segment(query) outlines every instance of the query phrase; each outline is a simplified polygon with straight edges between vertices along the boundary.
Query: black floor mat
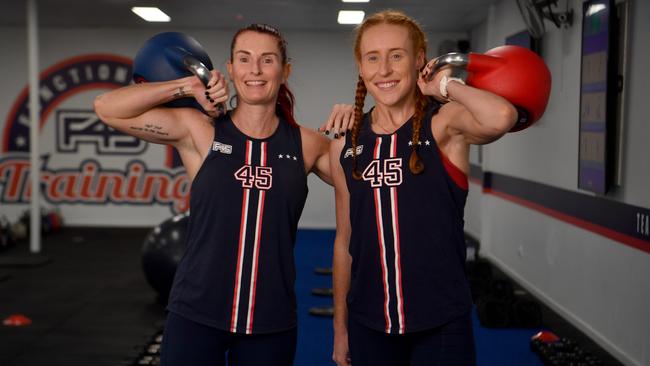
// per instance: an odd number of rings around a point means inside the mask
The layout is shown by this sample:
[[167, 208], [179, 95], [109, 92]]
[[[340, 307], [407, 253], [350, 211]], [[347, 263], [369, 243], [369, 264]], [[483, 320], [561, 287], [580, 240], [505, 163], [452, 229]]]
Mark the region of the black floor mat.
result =
[[0, 321], [14, 314], [23, 314], [32, 320], [32, 324], [24, 327], [0, 326], [0, 365], [6, 366], [59, 365], [119, 365], [135, 346], [159, 328], [164, 316], [164, 309], [156, 300], [156, 294], [147, 284], [140, 265], [140, 252], [145, 237], [150, 229], [65, 228], [62, 232], [43, 238], [43, 251], [37, 256], [30, 255], [26, 243], [22, 243], [0, 254], [0, 259], [33, 258], [28, 264], [44, 263], [35, 258], [46, 258], [50, 260], [48, 265], [2, 267], [2, 274], [12, 277], [10, 281], [0, 281]]

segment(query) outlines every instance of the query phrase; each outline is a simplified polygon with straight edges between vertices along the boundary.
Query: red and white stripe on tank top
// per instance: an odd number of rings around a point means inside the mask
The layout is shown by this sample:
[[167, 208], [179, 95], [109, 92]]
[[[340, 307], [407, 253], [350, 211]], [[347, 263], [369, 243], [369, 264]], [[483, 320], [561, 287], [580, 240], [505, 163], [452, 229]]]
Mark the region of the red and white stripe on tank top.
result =
[[[257, 197], [257, 207], [255, 219], [250, 224], [248, 218], [249, 206], [250, 204], [252, 183], [250, 187], [243, 186], [242, 205], [236, 274], [235, 278], [230, 331], [236, 333], [240, 312], [245, 313], [246, 319], [244, 332], [247, 334], [252, 334], [254, 316], [259, 254], [260, 241], [262, 232], [262, 226], [266, 189], [259, 189]], [[252, 263], [248, 297], [248, 307], [245, 309], [241, 309], [241, 300], [243, 287], [242, 278], [246, 250], [246, 235], [249, 224], [254, 225], [254, 232], [252, 257], [249, 259]], [[246, 140], [245, 167], [252, 165], [252, 159], [253, 141]], [[260, 142], [260, 167], [266, 167], [267, 163], [267, 142]]]
[[[397, 132], [390, 136], [389, 159], [385, 159], [382, 164], [375, 164], [375, 169], [381, 169], [384, 184], [376, 184], [373, 190], [374, 196], [376, 221], [384, 294], [385, 333], [390, 333], [395, 329], [399, 334], [403, 334], [405, 329], [404, 300], [402, 286], [399, 219], [398, 204], [398, 187], [401, 182], [401, 159], [396, 159], [397, 151]], [[381, 153], [382, 137], [376, 137], [373, 155], [373, 160], [381, 163]], [[387, 238], [383, 216], [384, 209], [390, 210], [390, 224], [393, 238]], [[382, 188], [388, 188], [390, 199], [390, 206], [385, 208], [381, 198]], [[397, 315], [396, 323], [391, 318], [391, 301], [393, 290], [395, 295], [395, 307]], [[394, 256], [394, 263], [388, 263], [386, 252], [392, 248]], [[389, 279], [389, 266], [393, 266], [394, 279]], [[393, 246], [389, 249], [389, 244], [392, 240]], [[394, 286], [394, 290], [391, 289], [391, 281]]]

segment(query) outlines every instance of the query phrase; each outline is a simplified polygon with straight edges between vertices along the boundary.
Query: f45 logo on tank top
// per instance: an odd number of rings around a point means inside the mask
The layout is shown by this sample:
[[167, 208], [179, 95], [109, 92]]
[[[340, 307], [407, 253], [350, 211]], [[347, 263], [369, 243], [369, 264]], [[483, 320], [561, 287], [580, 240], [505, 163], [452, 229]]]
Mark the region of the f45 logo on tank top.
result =
[[383, 165], [381, 160], [372, 160], [362, 173], [362, 177], [364, 181], [370, 181], [371, 187], [375, 188], [383, 186], [399, 186], [402, 182], [402, 158], [389, 158], [383, 160]]
[[255, 187], [261, 190], [269, 190], [272, 186], [272, 167], [268, 166], [258, 166], [244, 165], [234, 173], [234, 177], [241, 182], [243, 188], [251, 188]]

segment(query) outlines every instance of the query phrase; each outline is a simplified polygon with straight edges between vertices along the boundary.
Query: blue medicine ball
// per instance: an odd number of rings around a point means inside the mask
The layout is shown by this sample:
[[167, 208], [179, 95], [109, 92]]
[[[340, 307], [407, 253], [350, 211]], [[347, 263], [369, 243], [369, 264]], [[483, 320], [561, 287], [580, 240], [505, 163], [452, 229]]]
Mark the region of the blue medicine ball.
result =
[[[168, 81], [192, 75], [191, 71], [188, 70], [183, 63], [183, 56], [190, 54], [203, 63], [208, 69], [212, 70], [213, 66], [211, 60], [198, 41], [191, 37], [182, 33], [176, 32], [164, 32], [156, 35], [145, 42], [136, 55], [133, 65], [133, 79], [135, 83]], [[204, 111], [193, 97], [187, 97], [170, 102], [164, 105], [171, 107], [191, 107]]]

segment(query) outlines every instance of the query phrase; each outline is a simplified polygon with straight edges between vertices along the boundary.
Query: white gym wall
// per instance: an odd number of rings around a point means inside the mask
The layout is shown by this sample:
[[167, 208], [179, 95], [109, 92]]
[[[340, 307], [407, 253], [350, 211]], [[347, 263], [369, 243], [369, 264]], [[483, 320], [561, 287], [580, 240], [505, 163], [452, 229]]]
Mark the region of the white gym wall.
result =
[[[466, 228], [481, 241], [481, 252], [623, 362], [630, 365], [650, 365], [650, 340], [647, 335], [650, 324], [650, 257], [647, 253], [490, 194], [482, 194], [480, 185], [472, 184], [466, 214]], [[570, 29], [557, 29], [548, 23], [542, 47], [544, 57], [554, 77], [549, 105], [542, 120], [526, 131], [508, 135], [497, 142], [483, 148], [482, 165], [478, 161], [474, 148], [472, 163], [481, 165], [483, 170], [524, 179], [563, 189], [593, 195], [577, 188], [578, 164], [579, 106], [581, 47], [581, 23], [582, 1], [569, 1], [577, 16]], [[606, 196], [610, 199], [645, 208], [650, 207], [650, 143], [650, 125], [647, 120], [650, 77], [646, 69], [650, 62], [650, 50], [648, 44], [650, 4], [646, 1], [632, 1], [630, 64], [627, 86], [628, 98], [623, 167], [623, 184]], [[473, 48], [485, 50], [503, 44], [506, 37], [525, 29], [515, 1], [502, 1], [490, 8], [487, 21], [471, 30]]]

